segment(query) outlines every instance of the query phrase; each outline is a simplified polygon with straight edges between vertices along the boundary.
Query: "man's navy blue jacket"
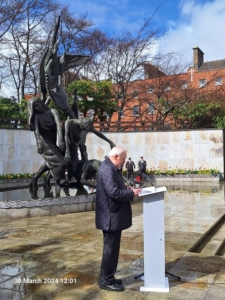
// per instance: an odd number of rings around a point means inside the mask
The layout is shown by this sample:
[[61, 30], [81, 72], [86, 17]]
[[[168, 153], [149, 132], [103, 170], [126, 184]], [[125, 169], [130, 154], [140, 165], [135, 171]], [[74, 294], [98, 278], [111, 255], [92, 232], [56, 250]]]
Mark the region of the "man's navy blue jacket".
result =
[[128, 190], [125, 185], [120, 170], [116, 168], [116, 167], [106, 155], [105, 160], [104, 160], [99, 169], [97, 176], [96, 199], [96, 228], [106, 231], [116, 231], [123, 230], [129, 228], [132, 224], [132, 216], [131, 205], [130, 201], [132, 201], [134, 197], [134, 194], [132, 190]]

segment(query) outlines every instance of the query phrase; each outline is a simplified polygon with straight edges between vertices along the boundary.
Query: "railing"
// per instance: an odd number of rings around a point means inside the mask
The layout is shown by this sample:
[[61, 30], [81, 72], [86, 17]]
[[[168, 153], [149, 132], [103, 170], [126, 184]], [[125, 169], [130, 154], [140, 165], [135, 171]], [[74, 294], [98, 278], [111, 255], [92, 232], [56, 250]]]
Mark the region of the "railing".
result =
[[[142, 122], [138, 120], [137, 120], [133, 122], [127, 122], [123, 121], [119, 122], [106, 122], [108, 121], [100, 122], [94, 122], [94, 127], [96, 130], [108, 132], [106, 131], [113, 131], [117, 132], [122, 131], [146, 131], [153, 130], [154, 128], [154, 123], [152, 122]], [[29, 129], [27, 124], [27, 120], [8, 118], [0, 118], [0, 128], [3, 129]]]

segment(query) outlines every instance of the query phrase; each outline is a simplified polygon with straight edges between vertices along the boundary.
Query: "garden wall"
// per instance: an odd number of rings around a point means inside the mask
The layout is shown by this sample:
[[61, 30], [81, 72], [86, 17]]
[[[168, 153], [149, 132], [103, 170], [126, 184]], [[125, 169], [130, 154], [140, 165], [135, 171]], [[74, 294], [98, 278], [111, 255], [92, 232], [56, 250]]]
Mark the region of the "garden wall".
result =
[[[142, 132], [126, 132], [110, 133], [106, 136], [111, 139], [115, 144], [124, 146], [128, 152], [128, 157], [132, 158], [136, 165], [142, 155], [147, 162], [147, 168], [161, 169], [174, 169], [178, 168], [187, 169], [196, 169], [203, 168], [207, 169], [214, 168], [224, 174], [224, 157], [223, 134], [223, 130], [190, 130], [186, 131], [166, 131], [162, 132], [158, 131]], [[91, 158], [98, 157], [100, 160], [110, 150], [107, 144], [96, 136], [92, 134], [88, 136], [87, 145], [89, 148], [89, 157]]]
[[[132, 158], [136, 165], [141, 155], [147, 162], [147, 168], [162, 169], [174, 169], [178, 168], [183, 169], [208, 169], [212, 168], [224, 173], [224, 153], [223, 130], [213, 129], [209, 130], [168, 131], [130, 132], [105, 132], [104, 134], [116, 144], [123, 146], [128, 150], [128, 157]], [[36, 172], [43, 162], [42, 156], [37, 153], [36, 141], [33, 132], [25, 130], [0, 129], [0, 151], [1, 155], [0, 162], [0, 174], [5, 174], [12, 173], [16, 174], [21, 173], [31, 173]], [[92, 133], [89, 132], [86, 143], [90, 159], [96, 158], [102, 161], [110, 149], [109, 144]]]

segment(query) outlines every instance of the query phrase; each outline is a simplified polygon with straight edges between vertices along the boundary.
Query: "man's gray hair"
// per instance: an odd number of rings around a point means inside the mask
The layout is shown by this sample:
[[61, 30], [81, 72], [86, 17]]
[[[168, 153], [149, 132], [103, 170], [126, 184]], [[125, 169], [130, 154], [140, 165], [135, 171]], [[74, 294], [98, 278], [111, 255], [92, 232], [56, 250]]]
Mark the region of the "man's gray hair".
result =
[[108, 154], [109, 157], [114, 157], [112, 156], [119, 155], [119, 157], [122, 153], [126, 153], [127, 151], [126, 149], [120, 146], [116, 146], [112, 148]]

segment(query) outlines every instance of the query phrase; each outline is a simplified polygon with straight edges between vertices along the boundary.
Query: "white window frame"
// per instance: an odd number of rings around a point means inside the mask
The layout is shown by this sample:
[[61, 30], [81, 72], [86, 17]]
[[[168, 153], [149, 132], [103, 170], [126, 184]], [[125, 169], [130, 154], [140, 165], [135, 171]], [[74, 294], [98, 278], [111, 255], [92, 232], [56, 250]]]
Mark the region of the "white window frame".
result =
[[170, 85], [166, 85], [164, 90], [166, 91], [170, 91], [171, 89]]
[[206, 79], [200, 79], [199, 82], [199, 88], [205, 87], [207, 83]]
[[155, 102], [152, 102], [148, 104], [148, 114], [154, 114], [155, 108]]
[[219, 78], [215, 78], [214, 83], [215, 86], [221, 86], [223, 83], [223, 77], [217, 77]]
[[188, 85], [187, 81], [183, 81], [181, 85], [182, 90], [183, 89], [187, 89]]
[[[139, 116], [139, 107], [140, 106], [136, 105], [132, 107], [132, 116]], [[136, 108], [137, 110], [138, 108], [138, 113], [136, 114], [134, 114]]]

